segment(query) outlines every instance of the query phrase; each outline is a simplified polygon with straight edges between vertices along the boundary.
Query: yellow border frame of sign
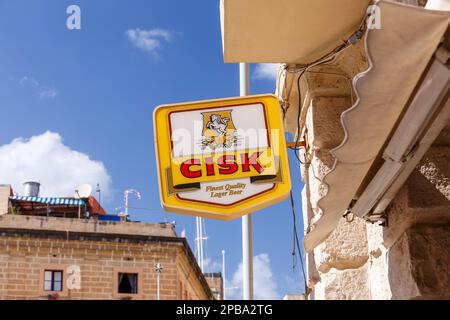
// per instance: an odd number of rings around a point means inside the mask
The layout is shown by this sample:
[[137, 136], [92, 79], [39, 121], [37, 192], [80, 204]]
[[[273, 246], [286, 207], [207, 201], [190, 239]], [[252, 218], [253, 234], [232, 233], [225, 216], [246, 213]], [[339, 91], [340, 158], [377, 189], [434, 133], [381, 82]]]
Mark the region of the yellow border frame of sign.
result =
[[[204, 217], [228, 221], [264, 208], [284, 200], [288, 197], [291, 189], [291, 180], [289, 166], [289, 162], [284, 134], [284, 130], [283, 121], [278, 99], [275, 95], [267, 95], [256, 95], [244, 97], [237, 97], [163, 105], [158, 106], [153, 113], [154, 135], [155, 154], [156, 158], [160, 199], [163, 208], [168, 211], [184, 214]], [[168, 116], [172, 112], [194, 110], [194, 109], [236, 106], [244, 104], [256, 104], [263, 103], [266, 114], [266, 118], [268, 129], [279, 129], [282, 134], [279, 140], [280, 145], [279, 149], [279, 153], [273, 153], [280, 158], [280, 169], [283, 179], [283, 183], [276, 183], [273, 188], [234, 205], [222, 206], [179, 199], [176, 195], [168, 195], [168, 187], [164, 164], [170, 165], [171, 156], [171, 148]]]

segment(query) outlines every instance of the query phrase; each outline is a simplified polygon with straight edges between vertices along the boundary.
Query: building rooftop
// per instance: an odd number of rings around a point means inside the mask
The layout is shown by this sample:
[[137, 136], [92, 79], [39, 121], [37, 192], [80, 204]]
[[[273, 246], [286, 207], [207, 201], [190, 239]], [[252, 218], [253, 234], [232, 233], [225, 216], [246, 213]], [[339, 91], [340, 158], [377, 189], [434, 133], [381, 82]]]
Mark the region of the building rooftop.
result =
[[178, 237], [172, 224], [166, 223], [160, 223], [154, 224], [138, 222], [123, 222], [101, 221], [94, 219], [65, 218], [51, 217], [30, 216], [6, 214], [7, 215], [0, 215], [0, 229], [21, 229], [34, 230], [57, 231], [85, 233], [111, 234], [120, 235], [152, 236], [163, 237]]

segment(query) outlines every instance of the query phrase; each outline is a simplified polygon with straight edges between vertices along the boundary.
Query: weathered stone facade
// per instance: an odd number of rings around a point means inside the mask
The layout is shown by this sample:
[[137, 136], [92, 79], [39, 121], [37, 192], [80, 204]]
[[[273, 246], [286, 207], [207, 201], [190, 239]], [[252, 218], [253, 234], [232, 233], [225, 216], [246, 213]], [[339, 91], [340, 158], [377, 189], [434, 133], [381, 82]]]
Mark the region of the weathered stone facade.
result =
[[[433, 144], [385, 212], [388, 221], [385, 225], [367, 223], [356, 216], [351, 222], [344, 218], [328, 239], [314, 250], [315, 266], [319, 273], [320, 281], [316, 278], [312, 297], [316, 299], [417, 299], [450, 298], [450, 253], [449, 249], [450, 241], [450, 131], [448, 126]], [[310, 180], [315, 180], [304, 188], [309, 188], [310, 198], [313, 207], [324, 192], [318, 180], [311, 174], [312, 169], [320, 176], [330, 166], [326, 165], [327, 157], [320, 157], [325, 151], [322, 147], [320, 153], [316, 152], [309, 166]], [[314, 272], [310, 270], [310, 277], [314, 278]], [[312, 106], [320, 109], [320, 103]], [[314, 122], [307, 122], [313, 127]], [[304, 202], [309, 200], [304, 196]]]
[[[448, 125], [437, 138], [384, 212], [385, 222], [372, 224], [350, 214], [342, 218], [338, 226], [324, 242], [315, 248], [313, 254], [307, 254], [310, 294], [311, 299], [450, 299], [450, 293], [450, 181], [450, 126]], [[306, 128], [301, 133], [308, 145], [308, 153], [301, 167], [305, 187], [302, 194], [305, 229], [309, 233], [309, 227], [322, 216], [319, 200], [327, 194], [327, 187], [322, 181], [324, 176], [332, 170], [334, 161], [330, 151], [342, 142], [344, 135], [340, 118], [341, 113], [352, 106], [355, 98], [349, 80], [368, 66], [361, 50], [355, 47], [331, 63], [313, 68], [304, 75], [301, 84], [304, 99], [300, 126]], [[289, 95], [288, 105], [298, 104], [298, 94]], [[414, 5], [424, 5], [427, 1], [399, 1]], [[287, 83], [297, 83], [290, 79]], [[375, 172], [369, 172], [369, 177]]]
[[205, 277], [208, 284], [211, 289], [213, 295], [216, 300], [223, 300], [224, 288], [223, 279], [222, 275], [219, 271], [218, 273], [204, 273]]
[[[185, 239], [177, 237], [172, 227], [166, 224], [120, 223], [87, 221], [75, 219], [30, 217], [9, 215], [2, 215], [0, 219], [0, 299], [47, 299], [55, 293], [61, 299], [157, 299], [157, 274], [155, 270], [155, 263], [161, 263], [163, 267], [160, 277], [160, 299], [212, 299], [212, 294], [204, 277], [199, 268]], [[61, 270], [63, 274], [63, 290], [58, 292], [44, 291], [43, 274], [44, 270]], [[137, 273], [138, 289], [136, 294], [118, 293], [118, 273]], [[69, 290], [67, 283], [71, 266], [79, 267], [81, 280], [80, 289]]]
[[357, 217], [352, 222], [348, 222], [343, 218], [338, 227], [323, 244], [315, 249], [315, 260], [321, 279], [314, 288], [314, 299], [450, 299], [450, 293], [450, 222], [449, 167], [450, 147], [440, 145], [450, 138], [448, 130], [444, 130], [441, 135], [406, 182], [386, 211], [388, 220], [385, 226], [367, 223]]
[[368, 232], [369, 250], [371, 257], [371, 274], [378, 275], [379, 281], [371, 281], [372, 298], [383, 299], [417, 299], [450, 298], [450, 197], [450, 127], [448, 126], [441, 133], [390, 205], [386, 210], [388, 219], [387, 226], [368, 225]]

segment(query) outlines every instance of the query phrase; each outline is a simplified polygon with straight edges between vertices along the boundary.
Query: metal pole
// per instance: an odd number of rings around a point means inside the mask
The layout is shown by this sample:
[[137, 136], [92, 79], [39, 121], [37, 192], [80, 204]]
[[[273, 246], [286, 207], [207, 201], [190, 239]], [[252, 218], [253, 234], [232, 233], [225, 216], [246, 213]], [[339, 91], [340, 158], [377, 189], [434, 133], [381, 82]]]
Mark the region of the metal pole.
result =
[[196, 256], [199, 267], [200, 265], [200, 245], [199, 238], [200, 240], [199, 233], [199, 217], [196, 217], [196, 236], [195, 240], [196, 244]]
[[243, 300], [254, 300], [253, 289], [253, 254], [252, 231], [252, 221], [250, 213], [249, 215], [242, 217], [242, 237], [243, 259]]
[[160, 274], [161, 273], [157, 272], [157, 300], [160, 300]]
[[222, 300], [226, 300], [226, 287], [225, 289], [226, 283], [225, 266], [225, 250], [222, 250], [222, 277], [223, 285], [222, 283], [223, 296]]
[[200, 239], [199, 237], [200, 245], [200, 265], [202, 273], [204, 273], [204, 259], [203, 242], [203, 218], [202, 219], [200, 216], [199, 221]]
[[155, 270], [157, 274], [157, 300], [160, 300], [160, 275], [163, 270], [163, 267], [161, 263], [156, 263], [155, 266]]
[[[253, 300], [254, 297], [253, 292], [253, 254], [252, 231], [252, 223], [251, 214], [242, 217], [242, 231], [243, 265], [243, 300]], [[249, 64], [245, 63], [239, 63], [240, 79], [240, 96], [245, 96], [249, 95]]]

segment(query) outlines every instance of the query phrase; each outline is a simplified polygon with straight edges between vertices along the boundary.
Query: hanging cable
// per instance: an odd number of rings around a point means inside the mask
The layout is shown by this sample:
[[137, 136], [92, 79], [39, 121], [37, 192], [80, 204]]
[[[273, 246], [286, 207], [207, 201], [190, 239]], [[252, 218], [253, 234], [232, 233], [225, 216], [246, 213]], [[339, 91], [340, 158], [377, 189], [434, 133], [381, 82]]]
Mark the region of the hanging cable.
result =
[[304, 283], [304, 289], [306, 294], [307, 288], [307, 283], [306, 274], [303, 261], [303, 255], [301, 250], [300, 243], [298, 235], [296, 220], [295, 206], [292, 191], [291, 189], [290, 194], [290, 201], [292, 210], [294, 226], [294, 239], [293, 256], [295, 257], [296, 252], [295, 251], [296, 246], [298, 251], [301, 265], [301, 269], [303, 277]]
[[[298, 102], [297, 119], [297, 125], [295, 145], [291, 148], [294, 152], [295, 157], [300, 163], [304, 165], [311, 160], [309, 156], [305, 149], [305, 159], [303, 162], [300, 158], [298, 145], [300, 140], [300, 134], [301, 126], [300, 121], [303, 101], [302, 100], [302, 96], [300, 84], [301, 78], [305, 72], [312, 67], [315, 66], [326, 63], [333, 60], [335, 55], [347, 46], [343, 45], [342, 48], [340, 46], [328, 54], [316, 61], [306, 66], [301, 70], [297, 79]], [[295, 262], [296, 251], [296, 247], [298, 252], [301, 264], [301, 270], [303, 276], [305, 295], [307, 291], [307, 281], [305, 269], [304, 267], [303, 256], [300, 245], [300, 241], [298, 235], [296, 219], [295, 206], [292, 191], [291, 189], [290, 194], [290, 201], [292, 210], [293, 218], [293, 249], [292, 253], [293, 259], [293, 270], [296, 266]]]
[[[286, 68], [286, 72], [299, 72], [299, 75], [297, 79], [298, 103], [297, 118], [297, 123], [296, 138], [294, 146], [290, 148], [294, 151], [295, 156], [300, 163], [304, 165], [311, 162], [312, 158], [312, 154], [311, 154], [305, 150], [305, 159], [303, 162], [300, 158], [298, 144], [300, 140], [301, 130], [301, 117], [303, 106], [302, 96], [300, 82], [302, 77], [305, 72], [309, 71], [310, 68], [324, 64], [334, 60], [337, 54], [349, 47], [357, 43], [363, 37], [365, 26], [364, 19], [359, 28], [355, 33], [353, 33], [349, 39], [316, 61], [301, 67], [300, 69], [293, 71]], [[295, 263], [296, 249], [297, 249], [300, 259], [304, 284], [305, 295], [308, 291], [308, 288], [306, 275], [300, 243], [297, 227], [296, 220], [295, 205], [291, 189], [290, 194], [290, 200], [293, 218], [293, 229], [294, 233], [293, 238], [293, 249], [292, 253], [293, 257], [293, 270], [296, 266]], [[283, 119], [287, 111], [283, 107]], [[351, 96], [351, 100], [353, 100], [353, 96]], [[314, 170], [313, 173], [315, 175]]]
[[335, 59], [336, 54], [340, 52], [349, 46], [347, 42], [346, 42], [321, 58], [314, 62], [305, 66], [304, 68], [299, 71], [299, 75], [297, 79], [298, 102], [297, 119], [297, 124], [295, 146], [291, 148], [294, 152], [295, 156], [300, 163], [304, 165], [307, 161], [306, 156], [304, 161], [301, 160], [298, 151], [299, 151], [298, 144], [300, 140], [301, 130], [301, 114], [303, 107], [302, 95], [301, 90], [300, 82], [303, 75], [306, 72], [312, 67], [321, 65], [327, 63]]
[[[302, 103], [303, 105], [300, 83], [303, 74], [313, 67], [328, 63], [332, 61], [336, 58], [337, 54], [349, 47], [356, 44], [364, 35], [366, 17], [365, 17], [361, 23], [359, 28], [345, 41], [329, 52], [318, 59], [297, 69], [293, 69], [285, 68], [286, 72], [295, 73], [299, 73], [297, 81], [298, 101], [297, 122], [296, 139], [295, 146], [291, 148], [294, 152], [297, 159], [301, 164], [305, 164], [306, 160], [302, 161], [298, 153], [298, 148], [297, 146], [300, 139], [301, 119]], [[287, 111], [283, 106], [283, 119]]]

